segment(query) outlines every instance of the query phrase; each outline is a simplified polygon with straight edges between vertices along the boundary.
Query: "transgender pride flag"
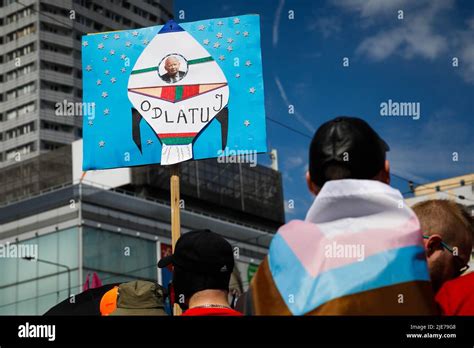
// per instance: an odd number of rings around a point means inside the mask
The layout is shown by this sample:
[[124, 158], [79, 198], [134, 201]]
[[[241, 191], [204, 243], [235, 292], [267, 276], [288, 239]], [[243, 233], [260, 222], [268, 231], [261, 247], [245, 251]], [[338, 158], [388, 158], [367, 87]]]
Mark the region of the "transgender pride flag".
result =
[[292, 221], [281, 228], [271, 243], [268, 257], [264, 260], [252, 281], [250, 292], [253, 313], [264, 315], [423, 315], [436, 313], [419, 223], [411, 209], [405, 206], [400, 192], [380, 182], [369, 180], [338, 180], [325, 183], [304, 221]]

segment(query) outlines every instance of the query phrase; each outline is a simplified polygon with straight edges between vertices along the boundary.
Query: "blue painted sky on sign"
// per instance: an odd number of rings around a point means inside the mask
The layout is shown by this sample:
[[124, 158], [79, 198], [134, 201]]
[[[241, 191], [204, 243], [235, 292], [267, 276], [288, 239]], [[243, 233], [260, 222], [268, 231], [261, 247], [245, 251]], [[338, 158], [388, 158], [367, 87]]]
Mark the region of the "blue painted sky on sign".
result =
[[[230, 1], [204, 0], [200, 1], [176, 0], [174, 10], [176, 21], [184, 12], [186, 22], [208, 17], [231, 16], [244, 13], [257, 13], [261, 16], [262, 51], [264, 72], [266, 113], [268, 117], [296, 129], [307, 136], [293, 132], [267, 119], [268, 145], [278, 150], [279, 166], [283, 176], [285, 201], [294, 200], [294, 208], [286, 210], [288, 219], [303, 218], [313, 198], [307, 191], [304, 176], [307, 166], [307, 151], [311, 136], [322, 123], [338, 115], [350, 115], [362, 117], [370, 123], [390, 145], [389, 159], [393, 173], [419, 183], [427, 182], [474, 172], [474, 136], [474, 54], [474, 1], [430, 0], [399, 0], [395, 1], [339, 0], [314, 1], [306, 0], [248, 0]], [[390, 100], [402, 102], [420, 102], [422, 116], [417, 120], [407, 117], [380, 117], [380, 103]], [[409, 191], [407, 181], [393, 175], [391, 184], [403, 193]], [[268, 155], [259, 155], [259, 164], [269, 164]], [[350, 59], [350, 67], [342, 67], [344, 56]], [[452, 152], [459, 153], [459, 162], [452, 162]], [[452, 67], [453, 56], [459, 58], [459, 67]], [[398, 20], [398, 10], [404, 10], [404, 20]], [[295, 114], [288, 114], [289, 103], [295, 107]], [[290, 11], [294, 11], [294, 19], [289, 19]]]
[[[142, 153], [134, 143], [132, 137], [132, 127], [131, 104], [127, 95], [127, 89], [130, 73], [142, 51], [163, 26], [156, 26], [142, 29], [97, 34], [84, 36], [82, 41], [83, 67], [83, 101], [87, 103], [95, 103], [95, 115], [85, 115], [83, 128], [84, 146], [84, 169], [99, 169], [159, 163], [161, 159], [161, 144], [151, 128], [143, 119], [140, 124]], [[230, 91], [229, 108], [228, 148], [236, 150], [254, 150], [260, 152], [266, 152], [264, 95], [260, 48], [259, 16], [252, 15], [199, 21], [192, 23], [178, 23], [204, 47], [219, 65], [226, 76]], [[221, 147], [221, 125], [213, 119], [194, 142], [194, 159], [216, 157]]]

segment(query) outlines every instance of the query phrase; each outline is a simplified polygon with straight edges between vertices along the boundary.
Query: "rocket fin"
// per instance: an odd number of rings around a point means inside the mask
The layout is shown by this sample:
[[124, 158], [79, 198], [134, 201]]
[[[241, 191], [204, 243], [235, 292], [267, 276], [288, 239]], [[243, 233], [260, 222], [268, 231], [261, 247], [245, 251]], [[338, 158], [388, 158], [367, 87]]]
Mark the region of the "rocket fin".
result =
[[224, 108], [215, 116], [221, 125], [221, 132], [222, 146], [222, 150], [226, 149], [227, 144], [228, 130], [228, 108], [227, 106]]
[[132, 108], [132, 134], [133, 140], [137, 146], [140, 152], [142, 153], [141, 136], [140, 127], [140, 123], [142, 119], [142, 117], [140, 113], [134, 108]]

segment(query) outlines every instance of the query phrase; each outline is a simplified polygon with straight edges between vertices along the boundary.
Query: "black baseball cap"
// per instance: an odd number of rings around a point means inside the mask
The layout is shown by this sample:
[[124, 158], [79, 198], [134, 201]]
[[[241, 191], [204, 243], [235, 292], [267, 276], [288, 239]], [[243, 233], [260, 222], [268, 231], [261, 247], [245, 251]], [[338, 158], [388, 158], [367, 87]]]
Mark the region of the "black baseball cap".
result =
[[194, 272], [202, 274], [228, 274], [232, 273], [234, 266], [234, 262], [232, 246], [221, 236], [207, 229], [191, 231], [186, 233], [181, 236], [176, 243], [175, 249], [172, 255], [162, 258], [158, 263], [158, 268], [164, 268], [171, 264], [180, 268], [185, 271]]
[[354, 117], [340, 116], [321, 125], [315, 134], [310, 145], [309, 160], [309, 169], [311, 180], [321, 188], [326, 181], [332, 180], [326, 176], [326, 169], [333, 164], [344, 167], [349, 174], [347, 178], [358, 179], [370, 179], [376, 176], [379, 171], [383, 168], [386, 156], [386, 152], [390, 149], [386, 142], [372, 129], [368, 123], [361, 119]]

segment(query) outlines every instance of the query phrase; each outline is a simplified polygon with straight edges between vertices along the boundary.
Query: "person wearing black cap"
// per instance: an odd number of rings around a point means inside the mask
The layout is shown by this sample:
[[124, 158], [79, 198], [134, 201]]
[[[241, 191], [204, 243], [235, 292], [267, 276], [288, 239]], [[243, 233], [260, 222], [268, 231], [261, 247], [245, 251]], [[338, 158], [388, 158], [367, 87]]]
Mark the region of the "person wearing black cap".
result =
[[[237, 308], [246, 314], [267, 315], [419, 315], [436, 313], [423, 246], [419, 223], [413, 211], [405, 205], [401, 193], [390, 186], [390, 171], [386, 153], [390, 147], [363, 119], [352, 117], [338, 117], [321, 125], [313, 137], [309, 151], [309, 169], [306, 176], [308, 188], [316, 196], [304, 220], [293, 220], [281, 227], [270, 244], [268, 256], [264, 258], [252, 280], [248, 292], [239, 299]], [[405, 294], [402, 301], [399, 294]]]
[[306, 175], [308, 187], [311, 192], [317, 195], [325, 183], [332, 180], [351, 179], [368, 179], [390, 184], [389, 163], [386, 159], [386, 152], [390, 150], [387, 144], [363, 119], [352, 117], [338, 117], [323, 124], [316, 132], [311, 142], [309, 154], [309, 169]]
[[196, 230], [183, 234], [178, 240], [173, 254], [162, 259], [158, 262], [158, 267], [162, 268], [173, 265], [173, 277], [172, 281], [174, 301], [184, 310], [183, 316], [238, 316], [242, 314], [232, 309], [228, 303], [229, 282], [234, 266], [233, 250], [231, 246], [224, 238], [209, 230]]

